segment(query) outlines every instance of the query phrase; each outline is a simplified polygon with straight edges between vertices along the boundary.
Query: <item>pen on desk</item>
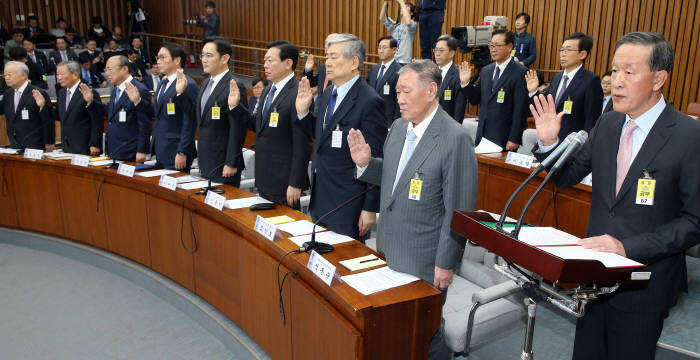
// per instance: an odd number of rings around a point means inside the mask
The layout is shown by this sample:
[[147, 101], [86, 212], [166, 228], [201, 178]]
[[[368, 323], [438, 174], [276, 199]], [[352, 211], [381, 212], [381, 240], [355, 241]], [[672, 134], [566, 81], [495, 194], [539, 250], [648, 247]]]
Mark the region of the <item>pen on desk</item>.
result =
[[380, 260], [382, 260], [376, 257], [372, 259], [363, 260], [358, 263], [364, 263]]

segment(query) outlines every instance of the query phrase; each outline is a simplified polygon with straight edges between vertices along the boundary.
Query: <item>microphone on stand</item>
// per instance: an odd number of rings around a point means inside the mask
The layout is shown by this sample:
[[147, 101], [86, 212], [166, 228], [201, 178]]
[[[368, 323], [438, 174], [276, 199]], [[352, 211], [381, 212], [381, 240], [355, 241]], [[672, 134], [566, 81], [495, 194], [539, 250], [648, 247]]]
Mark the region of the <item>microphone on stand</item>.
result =
[[208, 185], [197, 192], [194, 194], [201, 195], [206, 195], [208, 191], [211, 191], [218, 194], [223, 194], [225, 191], [222, 189], [213, 187], [212, 184], [211, 177], [214, 172], [226, 164], [226, 162], [225, 161], [213, 168], [206, 176], [208, 180]]
[[313, 250], [320, 254], [326, 253], [334, 251], [334, 247], [329, 244], [318, 242], [316, 242], [315, 237], [316, 233], [315, 229], [318, 223], [329, 215], [334, 213], [340, 209], [344, 207], [353, 201], [359, 198], [367, 193], [375, 187], [374, 185], [369, 185], [365, 190], [361, 192], [350, 198], [324, 214], [315, 221], [313, 227], [312, 226], [311, 241], [305, 242], [302, 246], [307, 253], [309, 253]]
[[557, 160], [568, 147], [570, 143], [574, 140], [576, 133], [572, 132], [554, 149], [546, 159], [542, 161], [538, 167], [531, 173], [525, 181], [521, 183], [517, 189], [513, 193], [508, 200], [497, 223], [496, 227], [499, 231], [504, 232], [503, 227], [506, 217], [507, 212], [513, 201], [526, 185], [540, 173], [550, 166], [554, 162]]

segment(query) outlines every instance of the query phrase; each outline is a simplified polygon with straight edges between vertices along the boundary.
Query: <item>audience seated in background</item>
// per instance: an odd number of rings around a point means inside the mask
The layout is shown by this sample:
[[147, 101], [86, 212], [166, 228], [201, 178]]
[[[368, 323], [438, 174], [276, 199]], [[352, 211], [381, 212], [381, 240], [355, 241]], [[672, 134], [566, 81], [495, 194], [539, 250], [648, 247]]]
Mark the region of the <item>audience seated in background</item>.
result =
[[79, 49], [83, 48], [83, 37], [77, 34], [74, 28], [70, 27], [69, 27], [65, 30], [66, 36], [65, 34], [65, 39], [70, 49]]
[[66, 61], [76, 61], [78, 60], [77, 56], [74, 51], [68, 48], [68, 44], [65, 37], [60, 37], [56, 39], [56, 48], [49, 55], [49, 73], [55, 73], [56, 66], [60, 63]]
[[252, 83], [253, 96], [250, 97], [248, 104], [250, 112], [254, 115], [257, 111], [256, 111], [259, 99], [264, 89], [268, 84], [268, 80], [259, 76], [258, 78], [254, 79]]
[[87, 35], [86, 33], [87, 38], [92, 38], [96, 39], [98, 47], [104, 47], [105, 41], [113, 35], [107, 28], [102, 27], [102, 18], [99, 16], [94, 16], [92, 19], [92, 27], [88, 30]]
[[118, 42], [114, 39], [109, 39], [107, 48], [104, 52], [105, 64], [111, 56], [119, 55], [126, 56], [126, 51], [120, 48]]
[[133, 35], [130, 40], [131, 49], [138, 51], [138, 58], [141, 62], [147, 68], [151, 68], [151, 63], [148, 55], [143, 47], [143, 43], [140, 35]]
[[49, 64], [45, 54], [41, 51], [35, 51], [35, 46], [34, 42], [30, 39], [25, 39], [23, 42], [23, 47], [26, 51], [28, 56], [31, 61], [38, 65], [41, 75], [46, 75], [48, 71]]
[[127, 39], [125, 38], [123, 34], [122, 29], [120, 26], [114, 26], [112, 30], [112, 36], [108, 38], [105, 44], [104, 50], [108, 50], [108, 44], [109, 40], [115, 40], [117, 43], [119, 49], [124, 49], [129, 46], [128, 45]]
[[12, 39], [7, 41], [4, 48], [4, 55], [5, 59], [10, 59], [10, 49], [14, 47], [23, 47], [23, 42], [25, 38], [24, 31], [19, 28], [15, 28], [12, 32]]
[[10, 49], [10, 60], [25, 63], [29, 69], [29, 73], [28, 78], [30, 82], [34, 85], [43, 89], [47, 89], [48, 87], [43, 75], [41, 73], [39, 66], [28, 58], [27, 51], [22, 47], [14, 47]]
[[65, 36], [66, 34], [67, 23], [65, 19], [63, 17], [59, 17], [56, 21], [56, 27], [49, 30], [49, 33], [54, 36], [57, 37]]
[[86, 51], [81, 53], [78, 57], [78, 61], [81, 67], [80, 72], [80, 77], [84, 83], [93, 88], [106, 87], [107, 83], [101, 72], [94, 63], [91, 55]]
[[36, 16], [30, 15], [32, 16], [28, 16], [27, 21], [28, 19], [28, 25], [25, 29], [25, 38], [31, 38], [40, 34], [44, 33], [45, 31], [39, 27], [38, 20]]

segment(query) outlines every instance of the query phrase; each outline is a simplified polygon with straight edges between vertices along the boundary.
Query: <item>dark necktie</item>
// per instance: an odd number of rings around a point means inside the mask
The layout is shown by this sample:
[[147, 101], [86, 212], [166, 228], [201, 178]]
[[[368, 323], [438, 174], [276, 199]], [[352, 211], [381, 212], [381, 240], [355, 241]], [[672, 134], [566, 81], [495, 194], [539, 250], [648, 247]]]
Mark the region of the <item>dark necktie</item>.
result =
[[323, 125], [324, 131], [326, 126], [326, 125], [330, 123], [334, 112], [335, 104], [336, 106], [337, 94], [337, 90], [338, 89], [334, 88], [331, 95]]
[[380, 86], [380, 83], [383, 77], [384, 73], [385, 65], [382, 64], [380, 68], [380, 71], [377, 80], [376, 79], [375, 89], [378, 90]]
[[264, 106], [262, 116], [263, 120], [263, 122], [266, 117], [269, 109], [273, 100], [276, 91], [276, 87], [273, 85], [270, 90], [266, 99]]
[[495, 74], [492, 81], [492, 92], [495, 92], [496, 90], [496, 85], [499, 79], [500, 73], [500, 67], [496, 66]]
[[159, 85], [160, 88], [158, 93], [157, 102], [160, 102], [163, 95], [164, 94], [168, 84], [168, 80], [166, 77], [166, 79], [162, 81]]
[[559, 91], [555, 100], [556, 107], [557, 106], [558, 106], [563, 98], [563, 93], [566, 91], [569, 79], [567, 75], [564, 75], [562, 80], [563, 82], [560, 91]]
[[209, 98], [212, 91], [212, 86], [214, 82], [212, 77], [210, 79], [201, 99], [200, 108], [202, 113], [202, 117], [204, 117], [205, 110], [204, 108]]

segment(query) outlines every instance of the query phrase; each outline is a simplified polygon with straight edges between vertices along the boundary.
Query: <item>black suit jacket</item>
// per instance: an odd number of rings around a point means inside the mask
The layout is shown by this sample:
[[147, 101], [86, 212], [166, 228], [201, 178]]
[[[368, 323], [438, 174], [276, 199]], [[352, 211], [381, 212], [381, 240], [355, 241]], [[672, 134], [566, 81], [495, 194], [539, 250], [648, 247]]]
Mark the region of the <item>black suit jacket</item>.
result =
[[[461, 87], [458, 68], [453, 63], [446, 74], [438, 92], [440, 105], [450, 116], [461, 124], [463, 121], [466, 108], [466, 97], [464, 92], [460, 91]], [[449, 91], [449, 97], [446, 97], [446, 91]]]
[[[667, 105], [656, 121], [631, 165], [618, 195], [615, 195], [616, 173], [616, 159], [625, 115], [614, 112], [604, 113], [593, 129], [588, 140], [572, 162], [554, 177], [555, 184], [560, 187], [574, 186], [589, 173], [593, 174], [592, 201], [587, 233], [588, 237], [609, 234], [623, 243], [627, 257], [648, 265], [644, 271], [651, 271], [651, 277], [647, 286], [634, 286], [624, 285], [615, 293], [610, 296], [609, 304], [626, 311], [649, 311], [664, 312], [674, 305], [681, 290], [688, 290], [684, 250], [700, 243], [700, 123]], [[635, 204], [638, 179], [642, 177], [644, 169], [656, 180], [653, 206]], [[540, 154], [535, 151], [536, 156], [541, 160], [548, 154]]]
[[[572, 103], [571, 114], [564, 114], [562, 120], [558, 139], [563, 140], [568, 134], [582, 130], [589, 132], [593, 127], [600, 116], [600, 109], [602, 108], [603, 94], [599, 77], [588, 70], [582, 67], [576, 73], [569, 83], [561, 98], [557, 103], [556, 109], [557, 113], [562, 112], [564, 107], [564, 102], [571, 99]], [[548, 92], [555, 97], [557, 94], [557, 90], [562, 79], [563, 71], [554, 76], [549, 86]]]
[[[6, 119], [6, 128], [11, 147], [16, 148], [25, 148], [44, 149], [47, 144], [55, 144], [55, 138], [54, 115], [48, 94], [43, 90], [29, 83], [22, 93], [16, 112], [14, 108], [14, 89], [9, 87], [5, 89], [0, 105], [0, 115], [4, 114]], [[39, 90], [46, 100], [46, 105], [40, 110], [35, 101], [31, 91], [35, 89]], [[22, 110], [28, 110], [29, 119], [25, 120], [22, 119]]]
[[[475, 144], [478, 145], [482, 137], [486, 138], [504, 148], [509, 140], [522, 145], [522, 133], [527, 127], [527, 118], [529, 99], [525, 79], [526, 68], [511, 59], [503, 72], [499, 77], [496, 88], [492, 92], [492, 84], [496, 63], [494, 62], [484, 67], [480, 72], [479, 83], [475, 85], [473, 81], [462, 89], [467, 99], [474, 105], [480, 104], [480, 111]], [[497, 94], [502, 88], [505, 92], [505, 97], [503, 103], [497, 103]]]
[[[201, 106], [201, 100], [211, 78], [203, 80], [196, 99], [189, 99], [184, 93], [175, 97], [173, 102], [197, 120], [198, 132], [198, 161], [201, 175], [211, 177], [213, 181], [231, 184], [235, 186], [240, 185], [240, 174], [244, 167], [242, 149], [246, 134], [246, 121], [245, 112], [238, 111], [238, 106], [230, 111], [228, 105], [228, 97], [230, 81], [233, 77], [229, 70], [217, 84], [215, 88], [211, 90], [211, 94], [203, 108]], [[222, 169], [224, 165], [237, 168], [237, 176], [226, 178], [222, 177]], [[212, 109], [215, 105], [220, 107], [220, 120], [212, 119]], [[242, 84], [237, 82], [240, 93], [245, 95], [246, 91]], [[240, 105], [247, 108], [247, 99], [242, 95]]]
[[605, 107], [602, 112], [603, 113], [605, 113], [613, 110], [613, 102], [612, 97], [605, 105]]
[[[382, 99], [384, 103], [384, 113], [387, 119], [387, 129], [392, 124], [394, 120], [401, 117], [397, 100], [396, 87], [398, 79], [398, 71], [400, 70], [401, 66], [395, 59], [385, 72], [377, 85], [377, 78], [380, 70], [381, 64], [374, 65], [371, 69], [367, 76], [367, 82], [378, 94]], [[385, 94], [384, 87], [388, 85], [388, 93]]]
[[[60, 52], [58, 49], [56, 49], [49, 53], [49, 73], [55, 73], [56, 67], [62, 60]], [[66, 55], [69, 61], [78, 61], [78, 58], [74, 51], [66, 48]]]
[[[298, 88], [298, 79], [294, 77], [287, 82], [283, 88], [278, 90], [275, 99], [270, 105], [267, 114], [263, 112], [272, 84], [268, 85], [262, 92], [258, 112], [254, 115], [249, 115], [248, 128], [256, 133], [255, 159], [256, 157], [255, 176], [256, 187], [263, 193], [278, 196], [284, 196], [289, 185], [303, 190], [309, 188], [309, 181], [307, 172], [311, 151], [311, 137], [305, 133], [299, 124], [295, 105]], [[270, 117], [273, 112], [279, 113], [276, 127], [270, 126]], [[239, 105], [236, 110], [248, 112], [249, 110]]]
[[44, 76], [41, 72], [40, 66], [34, 62], [29, 58], [26, 63], [29, 70], [29, 79], [33, 85], [43, 89], [48, 89], [48, 83], [44, 80]]
[[[134, 105], [128, 97], [126, 91], [122, 91], [117, 101], [115, 103], [116, 86], [112, 91], [109, 103], [107, 108], [108, 122], [106, 134], [107, 149], [107, 154], [114, 159], [120, 160], [133, 161], [137, 152], [147, 154], [150, 149], [150, 137], [152, 124], [151, 118], [148, 114], [148, 109], [151, 105], [151, 95], [143, 84], [132, 78], [131, 82], [139, 91], [141, 99], [138, 105]], [[119, 122], [119, 113], [122, 109], [126, 112], [126, 122]]]
[[106, 81], [95, 65], [92, 65], [88, 71], [89, 75], [89, 78], [86, 78], [83, 73], [83, 68], [81, 67], [80, 73], [82, 82], [83, 81], [89, 86], [93, 88], [97, 88], [101, 87], [102, 82]]
[[[35, 63], [38, 65], [42, 75], [46, 75], [48, 71], [49, 67], [49, 63], [43, 51], [35, 50], [34, 53], [36, 59]], [[31, 57], [32, 56], [28, 56], [29, 59], [33, 61]]]
[[88, 107], [79, 89], [76, 89], [76, 93], [71, 96], [67, 111], [66, 108], [66, 88], [61, 88], [57, 95], [57, 107], [58, 119], [61, 125], [61, 135], [63, 151], [67, 153], [84, 154], [89, 154], [91, 146], [101, 148], [104, 123], [105, 110], [98, 93], [93, 89], [93, 100]]
[[[360, 129], [372, 151], [372, 157], [383, 157], [382, 147], [387, 133], [386, 121], [383, 112], [383, 102], [373, 89], [362, 79], [357, 79], [341, 103], [337, 104], [333, 115], [324, 130], [323, 122], [333, 89], [330, 85], [325, 92], [319, 95], [314, 111], [301, 119], [304, 131], [315, 139], [312, 168], [315, 174], [312, 190], [310, 209], [314, 221], [348, 199], [366, 190], [369, 185], [355, 178], [355, 165], [351, 158], [347, 141], [347, 134], [351, 128]], [[333, 224], [353, 225], [355, 233], [345, 235], [357, 236], [357, 223], [362, 210], [374, 212], [379, 211], [380, 189], [375, 187], [362, 197], [325, 218], [323, 222], [333, 229]], [[336, 128], [342, 131], [340, 148], [331, 147], [332, 133]]]

